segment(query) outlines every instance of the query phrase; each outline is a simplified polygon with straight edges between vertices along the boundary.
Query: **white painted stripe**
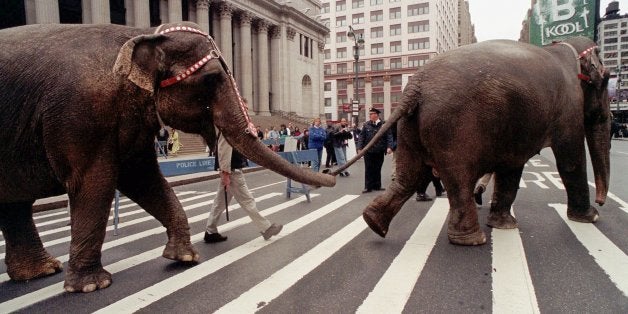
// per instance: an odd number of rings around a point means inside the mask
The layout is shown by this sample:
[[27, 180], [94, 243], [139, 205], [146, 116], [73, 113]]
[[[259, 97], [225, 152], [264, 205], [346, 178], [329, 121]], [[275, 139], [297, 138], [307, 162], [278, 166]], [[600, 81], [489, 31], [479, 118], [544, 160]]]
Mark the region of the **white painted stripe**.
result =
[[605, 236], [591, 223], [581, 223], [572, 221], [567, 218], [567, 204], [548, 204], [555, 209], [577, 238], [584, 246], [597, 263], [604, 271], [608, 275], [610, 279], [624, 295], [628, 297], [628, 256]]
[[518, 228], [512, 229], [502, 229], [492, 228], [492, 294], [492, 313], [540, 313], [533, 283], [530, 274], [525, 253]]
[[[263, 241], [258, 238], [211, 259], [185, 271], [151, 286], [97, 311], [94, 313], [131, 313], [147, 306], [231, 264], [273, 243], [275, 241]], [[287, 236], [314, 221], [326, 215], [348, 203], [357, 197], [357, 195], [346, 195], [339, 199], [286, 225], [280, 234], [275, 239], [280, 239]]]
[[367, 227], [361, 216], [351, 223], [292, 262], [266, 279], [213, 313], [253, 313], [262, 308], [259, 304], [267, 304], [280, 295], [339, 250], [360, 233]]
[[49, 213], [41, 215], [34, 215], [33, 219], [36, 220], [62, 215], [66, 215], [68, 214], [67, 210], [62, 210], [64, 211], [53, 212], [55, 213]]
[[[166, 227], [160, 226], [154, 228], [114, 240], [103, 244], [101, 251], [122, 245], [153, 235], [163, 233]], [[194, 223], [208, 218], [208, 213], [205, 213], [188, 218], [188, 224]], [[47, 247], [61, 243], [70, 241], [70, 236], [43, 243]], [[283, 193], [270, 193], [255, 199], [256, 203], [280, 195]], [[213, 200], [199, 203], [188, 206], [185, 210], [201, 207], [207, 205], [212, 204]], [[69, 254], [68, 254], [57, 257], [57, 260], [63, 263], [69, 261]], [[10, 279], [7, 273], [2, 273], [0, 276], [0, 284]], [[148, 216], [133, 221], [133, 224], [139, 223], [138, 220], [149, 221], [154, 220], [153, 216]], [[239, 204], [230, 206], [232, 211], [240, 208]], [[119, 229], [129, 225], [120, 224]], [[0, 254], [0, 258], [5, 258], [5, 253]], [[108, 231], [113, 229], [113, 225], [107, 228]]]
[[[628, 213], [628, 203], [609, 191], [607, 192], [607, 196], [615, 201], [621, 205], [620, 209], [625, 212]], [[595, 183], [591, 182], [588, 182], [589, 185], [595, 188]]]
[[358, 313], [402, 313], [407, 302], [434, 246], [449, 212], [449, 204], [446, 198], [436, 198], [432, 206], [408, 241], [374, 288], [356, 311]]
[[[32, 305], [63, 293], [63, 282], [59, 282], [52, 285], [7, 301], [0, 304], [0, 309], [6, 309], [7, 312], [15, 311]], [[163, 251], [163, 247], [160, 247], [132, 256], [109, 265], [104, 266], [112, 275], [121, 272], [130, 268], [160, 257]], [[300, 203], [306, 200], [305, 196], [301, 196], [291, 200], [277, 205], [262, 211], [265, 217], [275, 213]], [[232, 221], [220, 226], [221, 232], [225, 232], [250, 223], [250, 218], [246, 216], [239, 219]], [[195, 243], [203, 240], [205, 231], [191, 236], [191, 242]], [[311, 194], [310, 197], [313, 198], [320, 196], [320, 194]]]

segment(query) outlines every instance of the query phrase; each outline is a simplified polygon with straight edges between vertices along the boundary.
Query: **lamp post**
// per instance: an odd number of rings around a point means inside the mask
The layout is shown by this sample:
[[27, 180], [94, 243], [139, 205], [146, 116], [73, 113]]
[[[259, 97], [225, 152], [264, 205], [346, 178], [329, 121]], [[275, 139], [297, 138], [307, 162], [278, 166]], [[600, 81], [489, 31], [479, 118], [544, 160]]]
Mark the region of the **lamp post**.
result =
[[622, 66], [620, 63], [617, 68], [617, 72], [616, 91], [617, 111], [619, 115], [620, 108], [620, 104], [621, 86], [621, 74]]
[[[349, 30], [346, 36], [353, 37], [354, 43], [353, 49], [354, 63], [354, 71], [355, 75], [354, 82], [353, 87], [354, 85], [354, 96], [353, 101], [357, 101], [358, 105], [358, 108], [353, 108], [353, 102], [352, 103], [352, 107], [351, 112], [357, 109], [358, 113], [355, 123], [357, 127], [359, 120], [359, 102], [358, 83], [359, 65], [358, 67], [359, 57], [359, 49], [361, 44], [364, 44], [364, 40], [362, 34], [360, 34], [359, 39], [352, 26], [349, 26]], [[353, 119], [351, 116], [351, 122]]]

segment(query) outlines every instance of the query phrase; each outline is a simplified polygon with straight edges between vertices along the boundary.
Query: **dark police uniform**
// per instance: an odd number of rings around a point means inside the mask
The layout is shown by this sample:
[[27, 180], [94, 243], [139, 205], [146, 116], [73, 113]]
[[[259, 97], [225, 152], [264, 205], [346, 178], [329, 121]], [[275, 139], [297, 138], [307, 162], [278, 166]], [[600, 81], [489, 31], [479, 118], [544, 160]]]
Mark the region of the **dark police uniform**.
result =
[[[365, 192], [369, 192], [373, 190], [381, 190], [381, 170], [387, 149], [393, 147], [393, 143], [392, 134], [389, 129], [379, 141], [364, 154], [365, 170]], [[377, 124], [369, 120], [364, 125], [358, 139], [358, 149], [363, 149], [371, 140], [383, 125], [384, 121], [380, 120]], [[373, 108], [368, 112], [380, 114], [379, 110]]]

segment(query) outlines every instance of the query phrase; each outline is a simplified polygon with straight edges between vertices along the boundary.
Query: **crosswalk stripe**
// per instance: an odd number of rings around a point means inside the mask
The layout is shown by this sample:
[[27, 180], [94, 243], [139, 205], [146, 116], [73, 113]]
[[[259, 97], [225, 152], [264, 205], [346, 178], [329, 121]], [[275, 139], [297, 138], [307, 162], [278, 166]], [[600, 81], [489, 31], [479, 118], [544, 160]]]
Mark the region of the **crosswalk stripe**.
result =
[[252, 313], [262, 308], [262, 304], [266, 305], [280, 295], [314, 269], [321, 264], [353, 239], [367, 227], [362, 218], [359, 217], [336, 233], [307, 252], [280, 270], [271, 275], [270, 277], [249, 290], [213, 313]]
[[358, 313], [402, 313], [407, 302], [434, 246], [449, 212], [449, 204], [447, 199], [441, 198], [436, 198], [433, 205], [412, 235], [374, 288], [356, 311]]
[[[63, 282], [59, 282], [52, 285], [7, 301], [0, 304], [0, 309], [5, 309], [9, 312], [18, 310], [32, 305], [63, 293]], [[154, 259], [160, 257], [164, 247], [159, 247], [154, 249], [144, 252], [105, 266], [105, 267], [112, 275]], [[266, 217], [280, 211], [298, 204], [306, 200], [306, 196], [301, 196], [274, 206], [262, 211]], [[239, 219], [232, 221], [220, 226], [221, 232], [225, 232], [250, 223], [250, 218], [246, 216]], [[191, 243], [199, 242], [203, 239], [205, 230], [191, 237]], [[320, 196], [320, 194], [311, 194], [310, 197], [315, 198]]]
[[[162, 226], [157, 227], [114, 240], [103, 243], [101, 251], [129, 243], [136, 240], [153, 235], [163, 233], [165, 228]], [[188, 218], [188, 224], [194, 223], [208, 218], [208, 213], [205, 213]], [[48, 247], [57, 244], [70, 241], [70, 236], [44, 243], [45, 247]], [[188, 205], [185, 209], [188, 210], [208, 205], [213, 203], [214, 200]], [[281, 195], [283, 193], [270, 193], [254, 199], [258, 202]], [[57, 260], [63, 263], [69, 261], [69, 254], [68, 254], [57, 257]], [[10, 280], [7, 273], [2, 273], [0, 276], [0, 283]], [[147, 221], [153, 220], [153, 216], [148, 216], [137, 220]], [[240, 209], [240, 204], [230, 206], [232, 210]], [[0, 258], [4, 258], [5, 254], [0, 254]], [[137, 224], [138, 223], [135, 219], [132, 224]], [[128, 226], [121, 224], [120, 228]]]
[[596, 262], [604, 271], [608, 275], [610, 279], [625, 296], [628, 296], [628, 256], [592, 224], [588, 223], [581, 223], [572, 221], [567, 218], [567, 205], [555, 203], [548, 205], [554, 208], [576, 237], [585, 247]]
[[492, 272], [493, 313], [540, 313], [533, 283], [530, 274], [524, 249], [518, 228], [512, 229], [500, 229], [492, 228]]
[[251, 241], [178, 274], [140, 291], [108, 306], [94, 313], [131, 313], [145, 307], [162, 298], [197, 281], [250, 254], [287, 236], [303, 227], [343, 206], [359, 196], [356, 195], [346, 195], [332, 202], [319, 209], [304, 216], [291, 223], [285, 225], [283, 231], [272, 241], [262, 241], [258, 238]]

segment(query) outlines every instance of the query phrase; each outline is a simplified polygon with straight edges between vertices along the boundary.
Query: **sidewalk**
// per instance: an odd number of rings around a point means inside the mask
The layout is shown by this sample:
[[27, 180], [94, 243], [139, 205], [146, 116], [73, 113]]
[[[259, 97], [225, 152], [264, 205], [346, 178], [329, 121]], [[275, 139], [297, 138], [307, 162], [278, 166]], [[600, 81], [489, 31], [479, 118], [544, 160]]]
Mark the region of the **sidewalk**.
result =
[[[218, 171], [207, 171], [205, 172], [201, 172], [190, 174], [166, 177], [166, 179], [171, 187], [195, 183], [215, 179], [219, 177]], [[65, 207], [68, 205], [68, 198], [67, 194], [46, 198], [36, 200], [33, 206], [33, 212], [38, 212]], [[168, 156], [168, 158], [158, 157], [158, 162], [160, 163], [168, 161], [182, 161], [198, 159], [207, 157], [207, 153], [197, 153], [195, 154], [188, 154], [180, 156]], [[250, 167], [243, 169], [244, 173], [252, 172], [266, 169], [257, 165], [256, 167]]]

